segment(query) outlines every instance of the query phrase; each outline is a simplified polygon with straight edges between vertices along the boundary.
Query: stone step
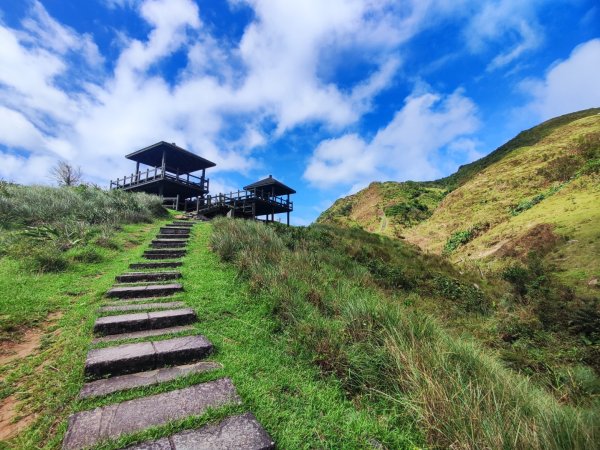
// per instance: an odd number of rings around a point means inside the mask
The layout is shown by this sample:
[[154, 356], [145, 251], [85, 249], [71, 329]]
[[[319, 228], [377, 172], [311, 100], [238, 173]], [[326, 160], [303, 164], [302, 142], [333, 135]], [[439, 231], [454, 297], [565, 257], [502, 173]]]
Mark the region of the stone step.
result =
[[210, 407], [214, 408], [230, 404], [239, 404], [240, 400], [230, 379], [224, 378], [212, 382], [204, 383], [182, 389], [127, 401], [77, 413], [69, 418], [68, 429], [63, 442], [63, 450], [78, 450], [95, 445], [104, 440], [117, 438], [124, 435], [139, 432], [148, 428], [162, 425], [194, 415], [201, 415]]
[[[115, 334], [110, 334], [99, 337], [92, 340], [92, 344], [116, 341], [128, 339], [139, 339], [178, 333], [192, 331], [196, 328], [192, 326], [175, 326], [173, 327], [163, 328], [138, 331]], [[110, 315], [105, 317], [111, 317]]]
[[157, 243], [153, 242], [148, 246], [151, 248], [157, 249], [168, 248], [182, 248], [186, 247], [187, 243], [187, 242], [183, 241], [183, 242], [173, 240], [171, 241], [165, 241]]
[[131, 269], [137, 270], [142, 269], [155, 269], [170, 268], [181, 267], [183, 263], [180, 261], [175, 261], [171, 262], [155, 262], [133, 263], [129, 265], [130, 270]]
[[106, 295], [107, 297], [126, 298], [138, 298], [142, 297], [165, 296], [173, 295], [174, 293], [183, 291], [183, 286], [178, 283], [173, 283], [169, 284], [159, 284], [136, 286], [114, 287], [109, 290]]
[[189, 239], [190, 235], [188, 234], [160, 234], [160, 232], [157, 236], [157, 239], [166, 240], [164, 239], [181, 240], [185, 240]]
[[128, 447], [127, 450], [227, 450], [233, 449], [254, 450], [270, 450], [275, 449], [275, 444], [271, 438], [251, 412], [240, 415], [228, 417], [218, 424], [206, 426], [196, 430], [187, 430], [168, 437]]
[[156, 302], [152, 303], [132, 304], [117, 305], [106, 306], [99, 308], [98, 312], [116, 312], [139, 311], [149, 310], [168, 309], [181, 308], [187, 306], [182, 302]]
[[189, 227], [180, 227], [170, 226], [160, 227], [160, 234], [167, 234], [176, 235], [180, 234], [189, 235], [190, 231]]
[[155, 249], [151, 250], [146, 250], [143, 255], [144, 258], [149, 259], [166, 259], [179, 258], [185, 256], [187, 250], [183, 249]]
[[188, 240], [186, 239], [174, 238], [172, 239], [156, 239], [152, 240], [153, 245], [154, 244], [177, 244], [175, 243], [187, 244]]
[[210, 361], [202, 361], [196, 363], [157, 369], [151, 371], [135, 373], [108, 378], [85, 383], [79, 395], [80, 398], [89, 398], [102, 396], [125, 390], [146, 386], [154, 385], [173, 380], [177, 378], [192, 374], [203, 373], [222, 368], [221, 364]]
[[107, 335], [127, 333], [138, 331], [159, 329], [191, 324], [197, 320], [196, 312], [190, 308], [151, 312], [145, 312], [130, 314], [107, 316], [98, 318], [94, 325], [94, 333], [102, 335]]
[[173, 338], [161, 341], [143, 342], [90, 350], [86, 359], [84, 373], [89, 379], [95, 379], [126, 374], [136, 372], [151, 370], [170, 365], [185, 364], [199, 360], [212, 351], [213, 346], [204, 336], [196, 335]]
[[165, 271], [161, 272], [140, 272], [126, 273], [116, 277], [116, 281], [123, 283], [159, 281], [172, 280], [176, 279], [181, 278], [181, 273], [173, 271]]
[[141, 298], [121, 299], [113, 299], [104, 303], [104, 306], [119, 306], [129, 304], [157, 303], [172, 302], [175, 300], [171, 297], [163, 297], [157, 296], [159, 297], [145, 297]]
[[183, 227], [188, 227], [190, 228], [194, 226], [194, 223], [190, 221], [175, 221], [170, 224], [166, 226]]

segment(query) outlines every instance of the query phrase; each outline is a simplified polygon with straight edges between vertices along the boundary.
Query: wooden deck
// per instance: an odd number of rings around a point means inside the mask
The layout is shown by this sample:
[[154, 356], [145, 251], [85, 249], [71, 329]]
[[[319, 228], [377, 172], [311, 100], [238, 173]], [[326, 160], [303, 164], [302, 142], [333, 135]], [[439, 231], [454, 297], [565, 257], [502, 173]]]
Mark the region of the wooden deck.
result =
[[156, 167], [128, 175], [110, 181], [110, 189], [119, 189], [148, 192], [166, 196], [180, 194], [181, 197], [191, 197], [204, 195], [209, 189], [209, 180], [202, 177], [197, 177], [188, 173], [181, 175], [171, 173], [160, 167]]
[[240, 217], [255, 218], [259, 216], [273, 216], [274, 214], [289, 213], [293, 211], [293, 202], [283, 197], [272, 197], [262, 196], [249, 191], [239, 191], [226, 194], [221, 194], [200, 199], [196, 206], [196, 212], [210, 218], [219, 215], [224, 215], [230, 212], [233, 217]]

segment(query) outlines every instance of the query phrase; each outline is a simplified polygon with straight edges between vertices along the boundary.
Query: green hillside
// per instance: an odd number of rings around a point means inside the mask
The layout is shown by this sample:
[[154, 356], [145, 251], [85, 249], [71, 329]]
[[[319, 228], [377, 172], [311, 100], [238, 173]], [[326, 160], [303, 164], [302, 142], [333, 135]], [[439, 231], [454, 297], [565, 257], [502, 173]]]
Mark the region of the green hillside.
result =
[[433, 182], [375, 183], [356, 194], [339, 200], [319, 217], [318, 222], [361, 228], [367, 231], [403, 238], [429, 252], [448, 255], [454, 262], [476, 261], [483, 271], [497, 272], [516, 261], [524, 262], [531, 251], [539, 254], [565, 284], [584, 296], [597, 295], [597, 280], [600, 276], [600, 181], [600, 109], [591, 109], [552, 119], [520, 134], [484, 158], [462, 167], [453, 175]]

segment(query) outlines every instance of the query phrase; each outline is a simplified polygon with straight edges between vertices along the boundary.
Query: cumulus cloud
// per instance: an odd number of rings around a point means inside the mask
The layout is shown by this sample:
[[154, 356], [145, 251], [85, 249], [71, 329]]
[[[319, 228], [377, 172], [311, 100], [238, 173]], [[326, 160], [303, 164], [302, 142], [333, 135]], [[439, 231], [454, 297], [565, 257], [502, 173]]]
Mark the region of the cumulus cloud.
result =
[[[132, 8], [149, 30], [145, 37], [129, 38], [123, 33], [119, 53], [109, 72], [92, 36], [65, 26], [50, 16], [39, 1], [34, 0], [19, 29], [0, 23], [0, 115], [5, 118], [4, 128], [10, 127], [0, 142], [9, 150], [0, 155], [0, 165], [23, 168], [30, 164], [38, 170], [40, 158], [60, 157], [82, 166], [92, 182], [105, 183], [108, 177], [131, 170], [121, 155], [159, 139], [174, 142], [218, 163], [215, 171], [247, 172], [260, 166], [260, 149], [301, 124], [316, 123], [329, 133], [341, 134], [373, 108], [374, 99], [392, 85], [402, 65], [401, 46], [423, 30], [449, 17], [464, 17], [467, 11], [480, 11], [480, 22], [473, 22], [472, 30], [482, 45], [489, 45], [504, 32], [500, 24], [489, 33], [481, 24], [490, 16], [518, 31], [522, 43], [500, 55], [497, 64], [506, 64], [526, 51], [519, 48], [526, 40], [526, 29], [516, 26], [504, 8], [488, 9], [473, 0], [409, 0], [403, 3], [384, 0], [305, 0], [297, 3], [274, 0], [230, 0], [250, 7], [255, 14], [237, 43], [215, 37], [202, 22], [198, 5], [193, 0], [103, 0], [110, 8]], [[445, 97], [434, 94], [412, 96], [390, 124], [369, 141], [354, 133], [324, 141], [314, 155], [305, 176], [317, 184], [320, 172], [334, 168], [331, 179], [340, 182], [392, 173], [414, 177], [434, 172], [430, 152], [473, 127], [474, 106], [461, 92]], [[362, 79], [342, 88], [331, 75], [342, 69], [348, 55], [358, 58], [371, 69]], [[167, 77], [159, 65], [177, 52], [186, 56], [188, 63]], [[357, 169], [339, 158], [346, 151], [375, 167]], [[424, 140], [422, 146], [408, 136], [413, 126]], [[381, 159], [391, 151], [391, 172]], [[500, 0], [493, 5], [516, 4], [515, 0]], [[455, 123], [453, 114], [467, 120], [464, 124]], [[419, 129], [422, 125], [433, 127], [426, 133]], [[230, 135], [233, 122], [238, 129]], [[432, 133], [441, 136], [432, 142]], [[414, 156], [414, 163], [406, 164]]]
[[[449, 145], [454, 152], [465, 145], [465, 136], [474, 132], [478, 126], [475, 104], [460, 91], [447, 96], [429, 92], [411, 96], [406, 99], [404, 107], [395, 114], [394, 118], [368, 142], [355, 134], [348, 134], [338, 138], [326, 140], [319, 144], [311, 157], [304, 176], [311, 184], [324, 189], [339, 185], [352, 186], [352, 191], [375, 179], [412, 179], [416, 180], [431, 179], [440, 175], [434, 161], [438, 156], [438, 151]], [[468, 151], [472, 152], [473, 148], [469, 146]]]
[[527, 107], [542, 119], [546, 119], [567, 113], [588, 108], [600, 106], [600, 78], [595, 68], [600, 67], [600, 39], [594, 39], [577, 46], [566, 60], [554, 63], [546, 73], [544, 79], [532, 79], [524, 81], [521, 85], [521, 90], [533, 97]]

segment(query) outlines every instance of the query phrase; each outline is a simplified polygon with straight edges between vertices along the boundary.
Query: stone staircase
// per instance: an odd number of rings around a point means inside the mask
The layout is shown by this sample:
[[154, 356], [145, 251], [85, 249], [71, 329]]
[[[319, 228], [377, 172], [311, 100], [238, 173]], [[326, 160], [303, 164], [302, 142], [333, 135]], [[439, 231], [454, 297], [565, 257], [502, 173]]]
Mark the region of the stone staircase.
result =
[[[173, 301], [170, 297], [184, 290], [180, 272], [172, 270], [182, 265], [181, 259], [186, 253], [186, 246], [194, 223], [190, 221], [177, 221], [160, 229], [160, 233], [143, 256], [147, 261], [129, 265], [133, 271], [116, 277], [117, 284], [107, 292], [107, 303], [99, 309], [100, 316], [95, 323], [93, 344], [103, 346], [89, 350], [84, 369], [86, 381], [79, 395], [81, 399], [98, 398], [118, 392], [165, 383], [181, 377], [223, 368], [219, 363], [205, 360], [213, 351], [213, 344], [205, 337], [198, 334], [159, 339], [180, 333], [193, 331], [197, 317], [195, 312], [180, 301]], [[230, 378], [222, 378], [216, 380], [166, 392], [108, 405], [76, 413], [69, 418], [68, 429], [63, 441], [63, 450], [76, 450], [98, 445], [105, 441], [202, 414], [208, 409], [242, 403]], [[188, 430], [160, 439], [128, 447], [135, 450], [232, 449], [275, 449], [275, 444], [254, 416], [250, 413], [244, 413], [195, 430]], [[138, 339], [135, 343], [118, 344], [121, 340]]]

